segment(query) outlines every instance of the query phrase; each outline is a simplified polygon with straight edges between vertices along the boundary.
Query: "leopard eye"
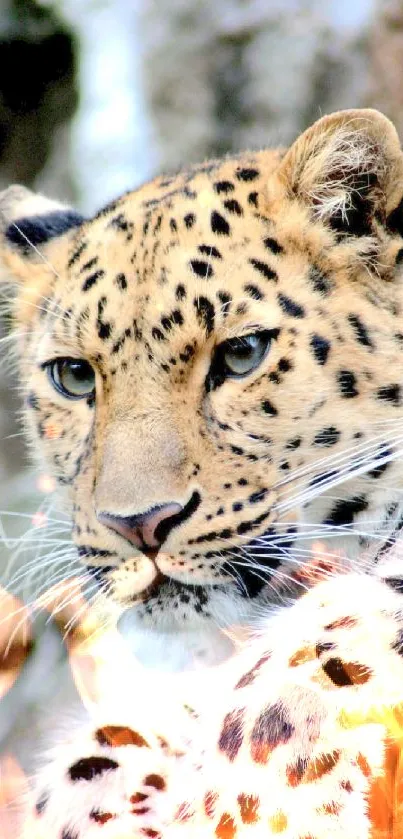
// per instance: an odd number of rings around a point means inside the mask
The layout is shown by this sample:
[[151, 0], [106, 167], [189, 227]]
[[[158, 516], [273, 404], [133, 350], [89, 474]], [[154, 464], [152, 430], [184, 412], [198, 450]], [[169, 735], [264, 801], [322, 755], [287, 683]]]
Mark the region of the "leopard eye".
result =
[[222, 361], [227, 371], [227, 375], [239, 377], [244, 376], [256, 369], [266, 355], [268, 351], [273, 336], [271, 331], [266, 330], [231, 339], [220, 345]]
[[47, 370], [50, 380], [55, 389], [64, 396], [71, 399], [81, 399], [95, 396], [95, 373], [91, 365], [84, 359], [66, 358], [58, 358], [44, 365]]
[[256, 369], [268, 353], [271, 343], [279, 334], [279, 329], [262, 330], [242, 336], [229, 339], [217, 346], [213, 359], [207, 382], [208, 389], [219, 386], [227, 378], [241, 378], [248, 375]]
[[260, 363], [268, 350], [269, 342], [264, 333], [256, 333], [248, 335], [234, 338], [227, 341], [222, 345], [222, 360], [228, 371], [228, 375], [243, 376], [253, 371]]

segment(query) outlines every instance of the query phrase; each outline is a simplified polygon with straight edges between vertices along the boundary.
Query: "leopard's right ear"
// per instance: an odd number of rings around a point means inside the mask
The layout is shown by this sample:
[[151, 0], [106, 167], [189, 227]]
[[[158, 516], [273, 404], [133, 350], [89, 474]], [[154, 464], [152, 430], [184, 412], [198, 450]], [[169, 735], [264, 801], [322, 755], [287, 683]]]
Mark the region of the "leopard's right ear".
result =
[[46, 295], [46, 290], [57, 273], [52, 263], [52, 259], [56, 249], [62, 247], [65, 240], [67, 246], [70, 238], [69, 234], [83, 223], [84, 219], [79, 213], [60, 203], [33, 192], [22, 186], [12, 186], [0, 193], [0, 283], [3, 287], [11, 290], [11, 295], [21, 303], [30, 301], [32, 305], [37, 297]]

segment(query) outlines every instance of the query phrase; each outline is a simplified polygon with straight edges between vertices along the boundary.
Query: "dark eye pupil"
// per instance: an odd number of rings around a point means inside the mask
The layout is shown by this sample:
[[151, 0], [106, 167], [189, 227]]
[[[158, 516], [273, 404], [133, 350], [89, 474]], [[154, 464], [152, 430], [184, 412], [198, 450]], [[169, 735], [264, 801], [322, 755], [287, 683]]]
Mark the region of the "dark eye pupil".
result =
[[68, 362], [66, 361], [61, 364], [63, 364], [62, 371], [68, 371], [72, 377], [73, 377], [79, 382], [83, 382], [87, 381], [90, 376], [91, 378], [91, 370], [90, 365], [85, 362]]
[[231, 353], [236, 355], [242, 358], [250, 356], [254, 351], [257, 347], [259, 343], [259, 337], [255, 335], [251, 335], [243, 337], [239, 338], [236, 338], [229, 340], [227, 346]]

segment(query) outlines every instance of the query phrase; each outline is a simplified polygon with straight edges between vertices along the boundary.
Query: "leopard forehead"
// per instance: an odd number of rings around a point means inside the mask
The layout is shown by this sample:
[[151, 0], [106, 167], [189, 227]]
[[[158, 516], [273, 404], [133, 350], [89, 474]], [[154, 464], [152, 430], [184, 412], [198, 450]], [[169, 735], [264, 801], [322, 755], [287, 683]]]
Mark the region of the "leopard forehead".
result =
[[[139, 603], [145, 615], [161, 615], [169, 604], [184, 620], [189, 610], [212, 619], [222, 607], [222, 590], [228, 602], [236, 596], [260, 593], [267, 569], [278, 572], [299, 524], [305, 518], [325, 527], [347, 526], [379, 505], [376, 482], [388, 469], [401, 411], [400, 329], [401, 289], [389, 281], [401, 262], [401, 235], [395, 221], [384, 234], [385, 216], [369, 204], [351, 203], [351, 230], [343, 231], [344, 216], [318, 217], [296, 187], [287, 191], [276, 174], [285, 154], [267, 151], [202, 165], [171, 178], [160, 178], [112, 203], [66, 238], [64, 247], [52, 242], [47, 253], [56, 274], [24, 339], [21, 368], [29, 408], [28, 427], [42, 447], [61, 485], [67, 488], [73, 504], [73, 535], [81, 556], [110, 594], [124, 604]], [[229, 339], [264, 329], [275, 335], [266, 358], [250, 376], [207, 384], [215, 348]], [[49, 359], [68, 356], [88, 359], [97, 374], [97, 400], [66, 401], [53, 391], [42, 367]], [[143, 528], [147, 513], [174, 503], [182, 509], [169, 517], [158, 559], [136, 552], [120, 531], [104, 525], [100, 512]], [[359, 485], [351, 483], [335, 497], [327, 489], [347, 476], [343, 451], [354, 451], [370, 465]], [[170, 582], [154, 592], [155, 566]], [[372, 442], [374, 426], [387, 422], [386, 430]], [[401, 477], [393, 465], [390, 473], [397, 486]], [[249, 569], [258, 557], [260, 576]]]
[[[183, 326], [183, 308], [194, 315], [193, 331], [209, 335], [224, 322], [227, 332], [229, 314], [235, 328], [244, 323], [249, 311], [253, 320], [253, 302], [265, 299], [268, 283], [277, 284], [276, 261], [283, 248], [270, 234], [270, 220], [258, 210], [259, 197], [264, 200], [262, 177], [254, 158], [242, 165], [237, 161], [209, 165], [172, 179], [160, 179], [108, 206], [96, 218], [80, 230], [67, 257], [67, 282], [63, 282], [58, 306], [74, 307], [74, 298], [79, 300], [80, 310], [74, 314], [85, 324], [90, 314], [101, 313], [100, 322], [107, 308], [110, 319], [121, 321], [126, 313], [131, 320], [136, 317], [149, 326], [148, 332], [153, 341], [165, 341], [174, 326]], [[112, 329], [102, 326], [93, 332], [102, 340], [110, 340]], [[122, 334], [119, 342], [112, 342], [112, 354], [119, 352], [125, 342]], [[126, 309], [130, 299], [130, 312]], [[135, 329], [135, 339], [140, 332]]]
[[[125, 351], [130, 339], [145, 349], [148, 361], [160, 360], [159, 369], [165, 372], [184, 356], [193, 356], [197, 342], [203, 345], [213, 335], [215, 343], [258, 326], [274, 327], [285, 318], [294, 335], [304, 315], [318, 317], [330, 307], [326, 301], [336, 281], [343, 288], [353, 256], [347, 247], [343, 253], [331, 247], [335, 242], [329, 232], [314, 225], [304, 206], [269, 202], [266, 188], [267, 178], [280, 162], [282, 152], [267, 152], [203, 165], [169, 179], [160, 178], [137, 191], [126, 195], [104, 208], [95, 219], [80, 227], [61, 263], [55, 253], [55, 264], [62, 279], [55, 283], [48, 311], [55, 325], [48, 339], [73, 348], [76, 355], [78, 346], [89, 356], [105, 359], [115, 374], [120, 365], [126, 366]], [[171, 354], [179, 348], [179, 359]]]

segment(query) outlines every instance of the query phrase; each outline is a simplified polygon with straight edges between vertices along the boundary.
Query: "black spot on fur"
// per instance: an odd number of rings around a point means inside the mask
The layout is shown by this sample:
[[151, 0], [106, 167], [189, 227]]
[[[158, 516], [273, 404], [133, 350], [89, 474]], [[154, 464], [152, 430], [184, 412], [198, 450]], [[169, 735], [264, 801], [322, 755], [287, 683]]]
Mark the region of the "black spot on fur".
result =
[[304, 308], [289, 297], [281, 293], [277, 295], [278, 302], [284, 313], [292, 317], [298, 318], [302, 318], [305, 316], [305, 312]]
[[106, 757], [98, 756], [90, 756], [92, 757], [83, 758], [79, 760], [68, 769], [68, 774], [71, 781], [74, 782], [84, 780], [92, 780], [96, 777], [101, 775], [108, 771], [117, 769], [119, 765], [116, 761]]
[[250, 504], [258, 503], [265, 499], [267, 495], [268, 490], [264, 488], [261, 489], [256, 491], [249, 496], [248, 500]]
[[230, 235], [230, 226], [226, 219], [217, 211], [213, 211], [211, 214], [211, 228], [213, 232], [218, 235]]
[[101, 269], [94, 272], [87, 277], [84, 282], [82, 286], [82, 291], [85, 292], [87, 291], [97, 283], [99, 279], [101, 279], [105, 274], [104, 270]]
[[293, 365], [289, 359], [283, 357], [279, 359], [278, 366], [278, 370], [281, 372], [289, 372], [292, 368], [293, 370]]
[[275, 254], [278, 254], [283, 252], [284, 251], [283, 247], [279, 244], [277, 240], [272, 237], [266, 237], [263, 241], [264, 244], [266, 248]]
[[161, 318], [161, 324], [166, 331], [171, 331], [174, 326], [177, 325], [181, 326], [184, 322], [183, 315], [179, 309], [175, 309], [169, 314], [171, 315], [166, 315]]
[[69, 259], [67, 265], [68, 268], [71, 268], [75, 263], [79, 261], [80, 257], [88, 246], [88, 241], [82, 241], [78, 246]]
[[254, 519], [249, 521], [243, 521], [237, 526], [236, 531], [238, 535], [243, 535], [250, 532], [260, 525], [263, 521], [267, 519], [270, 512], [262, 513], [262, 514]]
[[326, 296], [330, 293], [331, 289], [331, 284], [328, 278], [322, 273], [318, 267], [314, 266], [313, 265], [310, 271], [309, 278], [314, 290], [322, 296]]
[[232, 300], [232, 296], [229, 292], [219, 291], [217, 293], [217, 298], [219, 299], [222, 309], [223, 316], [225, 317], [228, 315]]
[[330, 426], [321, 429], [315, 436], [313, 443], [316, 446], [321, 446], [328, 447], [336, 444], [340, 438], [340, 431], [334, 426]]
[[288, 450], [294, 450], [300, 447], [301, 443], [302, 442], [301, 437], [296, 437], [291, 439], [286, 443], [285, 448]]
[[250, 736], [251, 756], [254, 762], [261, 764], [266, 764], [273, 749], [277, 748], [278, 746], [287, 744], [293, 735], [295, 729], [288, 717], [287, 711], [280, 702], [268, 706], [260, 713], [255, 722]]
[[210, 257], [219, 258], [221, 260], [222, 256], [220, 252], [214, 245], [209, 245], [203, 244], [198, 247], [199, 252]]
[[403, 248], [402, 248], [397, 252], [396, 259], [396, 265], [400, 265], [403, 261]]
[[[132, 239], [131, 231], [133, 228], [133, 223], [129, 221], [125, 216], [123, 212], [122, 212], [111, 219], [108, 226], [112, 227], [121, 232], [128, 234], [128, 238]], [[148, 232], [149, 222], [150, 221], [146, 220], [143, 226], [143, 230], [144, 236]]]
[[359, 316], [352, 313], [348, 315], [348, 321], [353, 328], [355, 332], [357, 339], [362, 345], [372, 349], [373, 347], [373, 343], [369, 335], [368, 331], [366, 327]]
[[183, 284], [178, 284], [176, 288], [175, 296], [178, 301], [180, 301], [186, 298], [187, 294], [185, 287]]
[[245, 167], [236, 169], [235, 174], [238, 180], [245, 182], [253, 181], [259, 177], [259, 170], [251, 167]]
[[271, 416], [276, 416], [278, 415], [278, 411], [274, 405], [268, 400], [264, 400], [262, 403], [262, 408], [264, 412]]
[[82, 265], [80, 269], [80, 274], [85, 273], [83, 272], [88, 271], [95, 266], [98, 262], [98, 256], [95, 256]]
[[122, 290], [126, 290], [127, 288], [127, 279], [124, 273], [120, 273], [116, 275], [115, 281], [117, 286]]
[[207, 279], [212, 277], [214, 273], [212, 266], [209, 262], [202, 260], [195, 260], [190, 260], [190, 266], [193, 272], [198, 276], [202, 277], [203, 279]]
[[248, 203], [255, 207], [256, 209], [258, 206], [258, 193], [255, 191], [253, 191], [249, 193], [248, 198]]
[[105, 307], [107, 303], [107, 298], [104, 296], [99, 299], [98, 304], [98, 312], [97, 323], [96, 321], [98, 335], [101, 340], [106, 340], [110, 337], [111, 329], [111, 324], [103, 320], [103, 312]]
[[319, 365], [323, 365], [326, 363], [330, 349], [330, 342], [322, 336], [315, 334], [311, 336], [310, 343], [311, 348], [315, 359]]
[[399, 406], [401, 403], [401, 390], [400, 385], [396, 384], [389, 384], [391, 385], [386, 385], [378, 389], [376, 395], [379, 400], [389, 402], [394, 405]]
[[191, 344], [187, 344], [184, 349], [179, 355], [180, 360], [184, 362], [185, 363], [189, 362], [192, 357], [193, 357], [195, 353], [195, 349], [194, 348]]
[[224, 201], [224, 207], [230, 212], [239, 216], [243, 216], [243, 210], [241, 206], [237, 200], [235, 199], [229, 199]]
[[188, 213], [184, 218], [184, 222], [187, 229], [191, 229], [193, 226], [196, 220], [196, 216], [192, 213]]
[[[86, 561], [90, 558], [94, 558], [99, 559], [100, 557], [104, 558], [111, 557], [116, 557], [117, 555], [115, 551], [111, 551], [106, 549], [94, 548], [89, 545], [81, 545], [77, 546], [77, 552], [80, 558]], [[107, 570], [108, 571], [112, 570], [112, 567], [105, 567], [104, 568], [105, 574]]]
[[360, 495], [338, 501], [336, 503], [323, 523], [330, 526], [343, 526], [352, 524], [356, 515], [364, 511], [368, 508], [368, 502], [364, 495]]
[[249, 262], [254, 268], [257, 271], [267, 280], [277, 282], [278, 280], [278, 276], [276, 272], [272, 269], [264, 262], [254, 258], [250, 258]]
[[244, 286], [244, 290], [246, 294], [247, 294], [254, 299], [259, 300], [263, 300], [265, 295], [264, 295], [256, 285], [252, 284], [248, 284]]
[[214, 188], [218, 195], [219, 193], [227, 194], [234, 191], [235, 187], [234, 184], [229, 181], [225, 180], [221, 181], [219, 181], [215, 183], [214, 184]]
[[357, 390], [356, 383], [357, 385], [355, 373], [347, 370], [341, 370], [338, 374], [338, 382], [341, 394], [345, 398], [352, 398], [358, 395], [359, 391]]
[[241, 708], [227, 713], [224, 719], [222, 728], [219, 736], [218, 745], [219, 750], [225, 754], [231, 762], [234, 761], [241, 747], [243, 740], [243, 726], [245, 709]]
[[194, 298], [194, 308], [195, 306], [198, 321], [206, 330], [206, 331], [208, 337], [214, 329], [215, 317], [215, 310], [214, 306], [210, 300], [202, 295], [198, 297]]
[[162, 341], [166, 340], [166, 337], [162, 331], [157, 327], [153, 327], [152, 332], [152, 336], [155, 340]]

